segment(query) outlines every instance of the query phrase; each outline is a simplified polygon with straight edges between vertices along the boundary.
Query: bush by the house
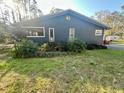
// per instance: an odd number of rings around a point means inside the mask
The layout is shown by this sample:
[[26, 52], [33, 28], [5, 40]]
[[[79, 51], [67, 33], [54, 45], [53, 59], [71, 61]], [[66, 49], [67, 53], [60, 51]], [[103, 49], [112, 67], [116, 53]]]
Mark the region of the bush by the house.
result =
[[38, 45], [29, 40], [23, 39], [19, 42], [16, 42], [14, 45], [14, 47], [11, 52], [12, 56], [15, 58], [22, 58], [37, 57], [51, 57], [65, 55], [69, 54], [66, 52], [74, 52], [79, 53], [85, 50], [86, 48], [86, 47], [85, 43], [77, 39], [73, 40], [74, 41], [70, 41], [67, 43], [45, 43], [40, 46], [41, 47], [36, 46]]
[[57, 51], [61, 51], [62, 52], [68, 50], [66, 48], [66, 44], [64, 43], [56, 43], [50, 42], [52, 43], [45, 43], [39, 47], [39, 51], [43, 52], [47, 51], [45, 52], [55, 51], [53, 52]]
[[55, 45], [55, 50], [58, 51], [64, 52], [62, 51], [66, 52], [67, 50], [67, 46], [66, 48], [67, 43], [64, 43], [60, 42], [62, 43], [57, 43], [56, 47]]
[[40, 47], [39, 45], [38, 52], [45, 52], [49, 50], [49, 46], [48, 43], [46, 43], [42, 44]]
[[107, 47], [102, 45], [92, 44], [87, 44], [87, 48], [88, 50], [101, 49], [107, 49]]
[[49, 52], [50, 51], [56, 51], [56, 48], [54, 48], [58, 45], [56, 44], [58, 43], [50, 42], [48, 43], [47, 44], [47, 48], [46, 46], [47, 49], [45, 50]]
[[68, 51], [73, 52], [79, 53], [85, 50], [86, 48], [86, 44], [82, 41], [77, 39], [73, 39], [75, 40], [70, 41], [67, 43], [67, 47]]
[[66, 43], [56, 43], [50, 42], [52, 43], [46, 43], [42, 45], [41, 46], [39, 49], [39, 51], [44, 52], [57, 52], [55, 51], [64, 52], [79, 52], [77, 53], [84, 51], [86, 49], [86, 45], [83, 41], [76, 39], [71, 41], [70, 41]]
[[37, 48], [37, 44], [36, 44], [29, 40], [24, 39], [19, 42], [16, 42], [14, 46], [14, 47], [11, 52], [13, 57], [18, 58], [23, 58], [32, 57], [36, 56]]

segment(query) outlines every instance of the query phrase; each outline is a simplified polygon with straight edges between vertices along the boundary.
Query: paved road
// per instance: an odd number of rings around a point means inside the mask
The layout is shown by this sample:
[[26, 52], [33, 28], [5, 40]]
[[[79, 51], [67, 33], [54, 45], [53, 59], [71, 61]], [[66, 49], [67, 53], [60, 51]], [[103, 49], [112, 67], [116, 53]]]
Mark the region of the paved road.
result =
[[124, 44], [109, 44], [111, 45], [107, 45], [108, 49], [120, 50], [124, 50]]

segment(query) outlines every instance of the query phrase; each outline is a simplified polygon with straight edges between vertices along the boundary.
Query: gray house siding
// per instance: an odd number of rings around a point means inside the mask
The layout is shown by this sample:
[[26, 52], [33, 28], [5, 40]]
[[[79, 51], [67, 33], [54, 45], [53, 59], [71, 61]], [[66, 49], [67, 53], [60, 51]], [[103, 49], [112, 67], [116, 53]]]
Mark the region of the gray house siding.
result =
[[67, 42], [68, 41], [69, 33], [68, 34], [70, 26], [69, 24], [71, 23], [69, 22], [65, 19], [65, 14], [64, 16], [60, 16], [56, 18], [48, 19], [50, 20], [42, 19], [33, 24], [27, 26], [34, 26], [41, 27], [45, 27], [45, 38], [43, 37], [44, 38], [40, 37], [30, 37], [29, 39], [34, 41], [35, 42], [42, 43], [50, 41], [49, 40], [49, 28], [54, 28], [55, 36], [55, 42]]
[[103, 39], [103, 33], [102, 36], [95, 36], [95, 31], [98, 30], [102, 30], [104, 34], [104, 29], [96, 25], [90, 23], [86, 21], [80, 19], [74, 16], [71, 16], [71, 18], [72, 18], [70, 23], [70, 27], [74, 27], [76, 30], [76, 38], [77, 38], [84, 41], [88, 43], [95, 43], [99, 44], [102, 43]]
[[[103, 40], [103, 35], [101, 36], [95, 36], [95, 31], [98, 30], [102, 30], [104, 34], [104, 30], [108, 27], [103, 27], [105, 26], [101, 24], [96, 22], [96, 21], [91, 20], [84, 16], [84, 17], [77, 13], [71, 10], [68, 10], [55, 16], [50, 15], [38, 18], [37, 19], [24, 22], [22, 26], [26, 26], [41, 27], [45, 27], [45, 37], [31, 37], [28, 39], [35, 41], [33, 42], [44, 43], [49, 42], [49, 28], [54, 28], [55, 36], [55, 42], [68, 42], [69, 40], [69, 28], [71, 27], [75, 28], [75, 34], [76, 38], [77, 38], [87, 43], [90, 43], [101, 44]], [[66, 16], [70, 16], [71, 18], [71, 20], [66, 20]]]

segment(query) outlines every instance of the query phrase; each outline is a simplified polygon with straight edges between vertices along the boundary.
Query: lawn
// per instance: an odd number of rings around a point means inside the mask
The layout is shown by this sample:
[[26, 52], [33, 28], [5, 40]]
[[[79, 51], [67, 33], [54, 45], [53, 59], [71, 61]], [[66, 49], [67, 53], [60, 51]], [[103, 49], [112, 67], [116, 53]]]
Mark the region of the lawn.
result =
[[91, 51], [87, 51], [84, 53], [79, 54], [75, 55], [71, 55], [59, 57], [47, 58], [39, 58], [19, 59], [1, 59], [0, 62], [0, 93], [124, 93], [124, 51], [104, 50], [95, 50]]

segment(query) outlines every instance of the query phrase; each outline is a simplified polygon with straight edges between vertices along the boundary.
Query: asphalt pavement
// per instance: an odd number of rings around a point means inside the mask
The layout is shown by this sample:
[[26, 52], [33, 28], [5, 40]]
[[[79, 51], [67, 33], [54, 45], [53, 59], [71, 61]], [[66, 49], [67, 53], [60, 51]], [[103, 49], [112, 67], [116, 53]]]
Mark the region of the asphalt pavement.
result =
[[124, 50], [124, 44], [109, 44], [111, 45], [105, 45], [109, 48], [108, 49], [120, 50]]

